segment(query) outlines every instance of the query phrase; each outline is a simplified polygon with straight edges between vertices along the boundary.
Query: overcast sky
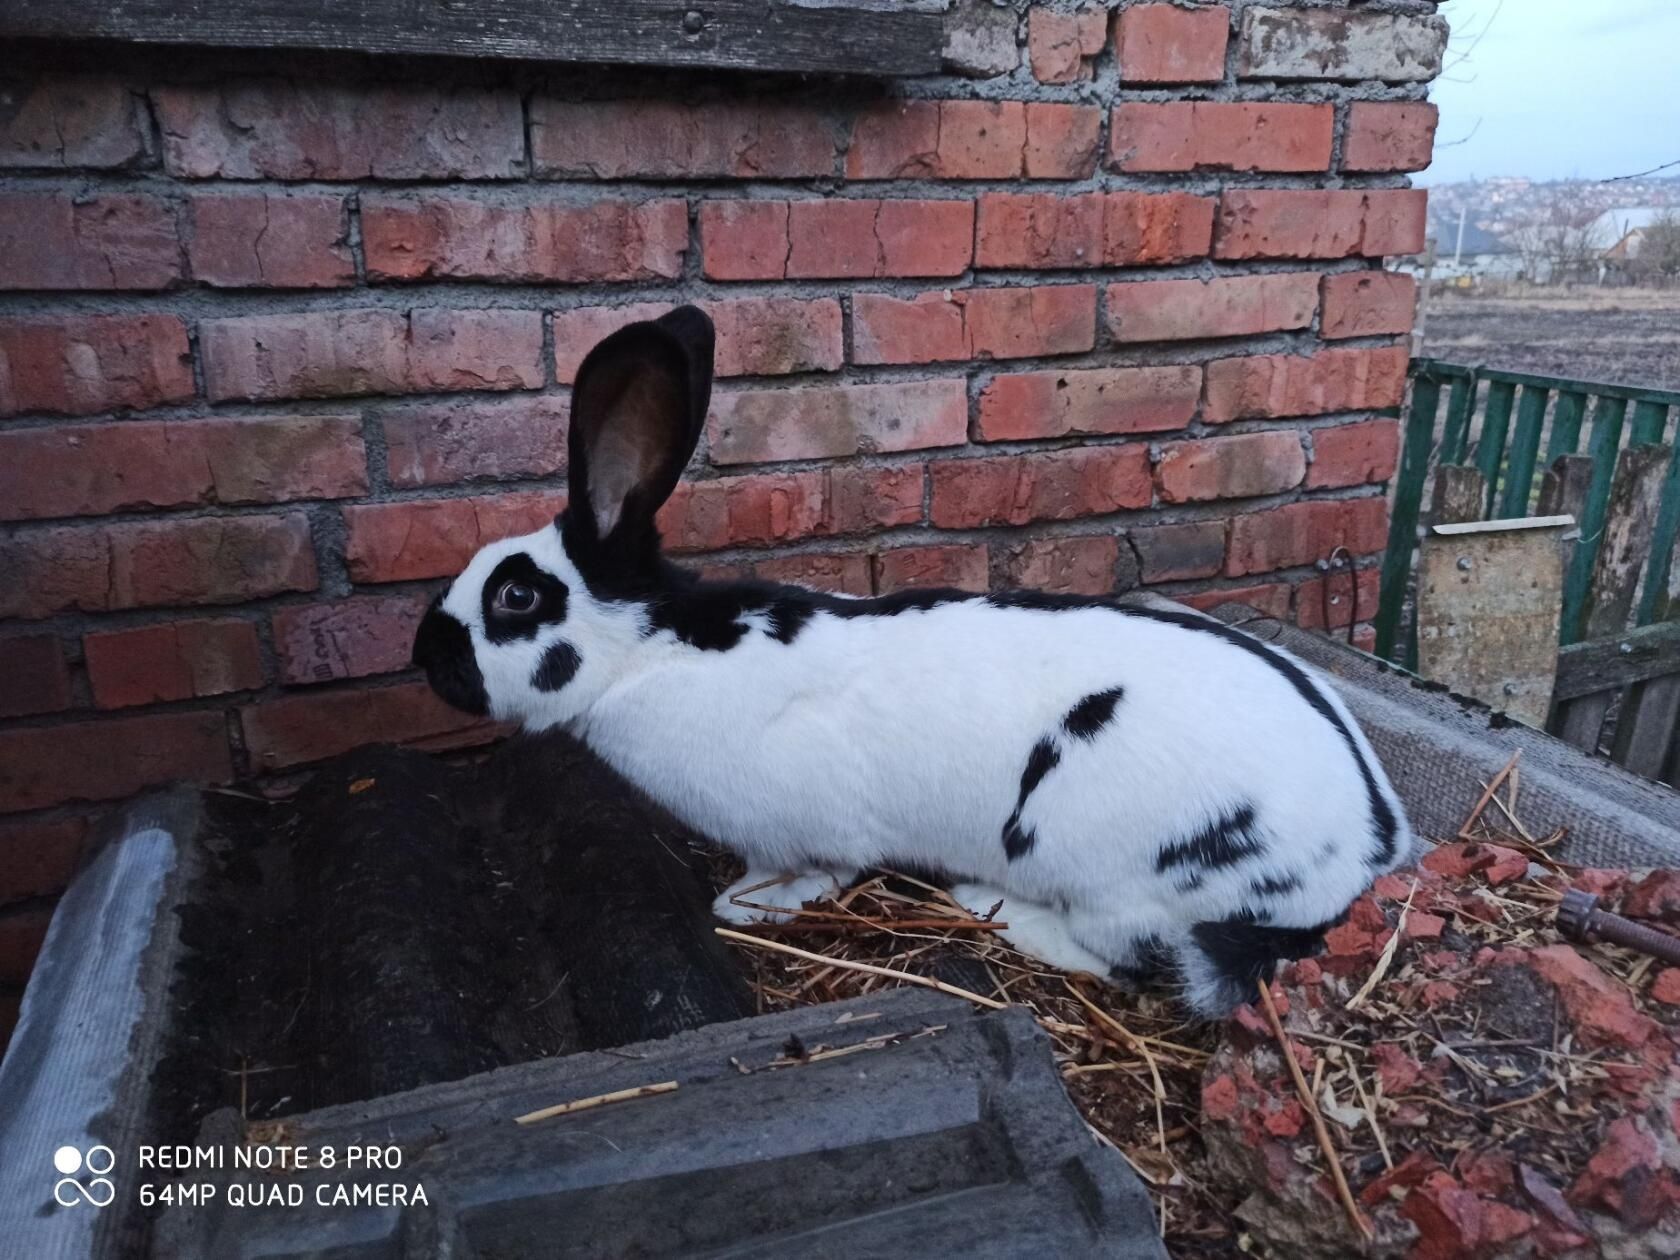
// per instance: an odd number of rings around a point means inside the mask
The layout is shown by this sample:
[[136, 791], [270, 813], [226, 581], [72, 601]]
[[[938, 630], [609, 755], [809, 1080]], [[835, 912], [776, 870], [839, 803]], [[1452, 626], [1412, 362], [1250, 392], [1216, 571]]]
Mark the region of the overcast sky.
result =
[[1431, 183], [1497, 175], [1601, 178], [1638, 171], [1680, 158], [1680, 0], [1503, 0], [1449, 0], [1440, 7], [1454, 29], [1445, 71], [1430, 93], [1441, 109], [1434, 164], [1420, 182]]

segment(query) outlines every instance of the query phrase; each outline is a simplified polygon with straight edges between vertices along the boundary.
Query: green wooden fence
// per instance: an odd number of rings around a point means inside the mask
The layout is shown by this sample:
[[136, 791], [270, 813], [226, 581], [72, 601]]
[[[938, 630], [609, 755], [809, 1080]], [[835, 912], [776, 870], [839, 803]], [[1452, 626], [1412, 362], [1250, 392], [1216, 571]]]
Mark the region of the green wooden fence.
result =
[[1544, 448], [1544, 467], [1563, 455], [1586, 454], [1593, 458], [1592, 473], [1579, 522], [1580, 536], [1565, 583], [1559, 646], [1577, 642], [1620, 448], [1627, 446], [1673, 442], [1675, 449], [1662, 494], [1636, 620], [1641, 627], [1671, 614], [1663, 605], [1680, 513], [1680, 443], [1670, 426], [1671, 414], [1680, 425], [1680, 393], [1476, 367], [1422, 358], [1411, 362], [1412, 390], [1382, 572], [1380, 600], [1375, 626], [1377, 654], [1409, 669], [1417, 666], [1415, 627], [1403, 624], [1425, 494], [1436, 466], [1472, 463], [1486, 479], [1485, 520], [1531, 515]]

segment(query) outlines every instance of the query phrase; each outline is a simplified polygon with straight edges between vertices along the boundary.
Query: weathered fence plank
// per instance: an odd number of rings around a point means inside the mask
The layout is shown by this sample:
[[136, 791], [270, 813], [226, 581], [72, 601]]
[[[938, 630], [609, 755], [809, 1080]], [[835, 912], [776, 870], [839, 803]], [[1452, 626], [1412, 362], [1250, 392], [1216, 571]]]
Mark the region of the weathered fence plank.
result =
[[1554, 692], [1555, 700], [1560, 703], [1598, 692], [1618, 689], [1680, 670], [1680, 622], [1669, 622], [1635, 629], [1624, 635], [1570, 645], [1560, 650]]
[[[1626, 448], [1618, 461], [1603, 518], [1602, 536], [1597, 547], [1583, 621], [1583, 640], [1620, 636], [1626, 630], [1642, 566], [1648, 556], [1663, 481], [1672, 452], [1669, 447], [1643, 445]], [[1559, 713], [1558, 732], [1566, 741], [1589, 752], [1597, 751], [1605, 717], [1616, 695], [1604, 692], [1568, 702]], [[1590, 540], [1584, 535], [1576, 555], [1576, 568]]]
[[1437, 467], [1433, 486], [1430, 519], [1432, 525], [1460, 524], [1480, 520], [1486, 497], [1486, 482], [1479, 469], [1468, 465], [1444, 464]]
[[242, 0], [228, 5], [196, 0], [126, 0], [118, 4], [76, 0], [9, 0], [0, 7], [0, 37], [111, 39], [154, 43], [323, 49], [731, 69], [837, 72], [881, 76], [930, 74], [940, 69], [944, 25], [941, 13], [865, 5], [808, 7], [779, 0], [711, 0], [691, 6], [658, 0], [487, 0], [417, 3], [413, 0]]

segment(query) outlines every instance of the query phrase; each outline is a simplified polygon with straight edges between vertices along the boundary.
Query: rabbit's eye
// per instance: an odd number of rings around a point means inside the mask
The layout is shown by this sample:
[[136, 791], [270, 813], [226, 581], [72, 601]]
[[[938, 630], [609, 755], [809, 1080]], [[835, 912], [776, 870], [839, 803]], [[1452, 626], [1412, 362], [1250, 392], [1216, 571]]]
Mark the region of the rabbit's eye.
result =
[[501, 586], [497, 594], [496, 601], [497, 608], [510, 613], [519, 614], [529, 613], [535, 609], [539, 601], [538, 593], [532, 586], [519, 582], [507, 582]]

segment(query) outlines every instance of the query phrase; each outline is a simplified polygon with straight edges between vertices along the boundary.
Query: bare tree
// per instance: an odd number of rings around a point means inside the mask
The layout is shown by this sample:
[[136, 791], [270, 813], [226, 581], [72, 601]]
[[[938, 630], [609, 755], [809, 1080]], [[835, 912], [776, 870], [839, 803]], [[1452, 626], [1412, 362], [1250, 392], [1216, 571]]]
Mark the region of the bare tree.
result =
[[1629, 272], [1638, 280], [1663, 284], [1671, 282], [1680, 277], [1680, 212], [1669, 210], [1644, 228], [1627, 264]]
[[1607, 243], [1596, 216], [1590, 208], [1570, 204], [1561, 194], [1554, 198], [1538, 220], [1511, 233], [1509, 239], [1522, 257], [1526, 277], [1534, 283], [1549, 284], [1594, 277]]

